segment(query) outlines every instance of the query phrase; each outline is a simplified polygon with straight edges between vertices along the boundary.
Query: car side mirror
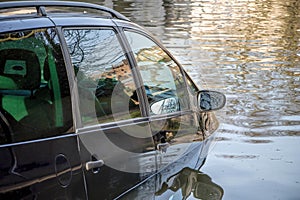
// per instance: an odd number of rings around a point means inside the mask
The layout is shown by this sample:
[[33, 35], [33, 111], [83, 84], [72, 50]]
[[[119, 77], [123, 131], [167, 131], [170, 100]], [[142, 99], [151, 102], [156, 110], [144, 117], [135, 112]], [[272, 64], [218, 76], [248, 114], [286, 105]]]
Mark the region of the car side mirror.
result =
[[198, 104], [201, 111], [211, 111], [218, 110], [224, 107], [226, 102], [226, 98], [224, 94], [216, 91], [203, 90], [198, 92]]

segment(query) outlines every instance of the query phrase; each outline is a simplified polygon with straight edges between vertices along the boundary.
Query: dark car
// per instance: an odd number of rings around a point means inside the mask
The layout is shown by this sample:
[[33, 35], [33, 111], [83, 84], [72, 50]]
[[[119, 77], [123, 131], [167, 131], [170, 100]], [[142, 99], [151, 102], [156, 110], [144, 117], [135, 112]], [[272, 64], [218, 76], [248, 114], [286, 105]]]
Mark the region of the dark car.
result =
[[[0, 177], [0, 199], [96, 199], [133, 198], [142, 199], [152, 192], [151, 198], [160, 197], [163, 183], [184, 169], [198, 169], [204, 162], [215, 131], [219, 126], [213, 111], [222, 108], [225, 103], [225, 96], [218, 92], [198, 89], [188, 75], [170, 53], [145, 30], [114, 10], [99, 5], [77, 2], [49, 1], [0, 2]], [[193, 171], [194, 177], [201, 177]]]

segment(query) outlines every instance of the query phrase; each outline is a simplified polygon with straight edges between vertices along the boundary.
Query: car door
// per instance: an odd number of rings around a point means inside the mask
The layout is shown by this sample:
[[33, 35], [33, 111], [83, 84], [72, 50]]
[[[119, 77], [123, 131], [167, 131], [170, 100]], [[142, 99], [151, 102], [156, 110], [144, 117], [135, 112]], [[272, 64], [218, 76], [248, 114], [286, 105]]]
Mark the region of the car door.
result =
[[144, 113], [142, 104], [143, 100], [140, 90], [136, 81], [136, 72], [132, 68], [132, 64], [128, 58], [128, 54], [125, 53], [119, 33], [113, 27], [95, 27], [91, 28], [86, 27], [82, 28], [64, 28], [63, 32], [65, 37], [74, 70], [77, 91], [74, 94], [78, 100], [78, 115], [77, 128], [80, 144], [80, 153], [83, 165], [86, 182], [87, 192], [89, 199], [111, 199], [117, 197], [131, 188], [155, 172], [156, 168], [155, 151], [148, 119]]
[[25, 31], [18, 31], [0, 34], [0, 150], [0, 199], [85, 199], [84, 181], [78, 149], [77, 137], [74, 131], [69, 83], [56, 30], [52, 28], [34, 29], [25, 28], [28, 21], [22, 20]]
[[[150, 125], [153, 138], [157, 152], [157, 166], [159, 171], [172, 164], [179, 170], [183, 167], [188, 166], [193, 168], [199, 157], [202, 143], [203, 136], [199, 129], [199, 118], [193, 96], [188, 90], [185, 81], [185, 77], [182, 70], [166, 50], [165, 50], [147, 34], [133, 29], [126, 29], [125, 33], [128, 43], [132, 49], [132, 54], [134, 55], [136, 64], [142, 80], [142, 85], [146, 92], [147, 106], [148, 114], [150, 118]], [[187, 156], [193, 151], [193, 159]]]

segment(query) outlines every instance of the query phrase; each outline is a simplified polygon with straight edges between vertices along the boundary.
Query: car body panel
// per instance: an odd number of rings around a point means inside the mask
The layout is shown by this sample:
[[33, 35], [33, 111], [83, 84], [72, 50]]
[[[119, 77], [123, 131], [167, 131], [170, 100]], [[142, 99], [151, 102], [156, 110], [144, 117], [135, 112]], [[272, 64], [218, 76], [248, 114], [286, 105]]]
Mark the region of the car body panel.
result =
[[77, 142], [76, 135], [71, 135], [67, 136], [49, 139], [26, 142], [3, 146], [0, 148], [1, 160], [0, 170], [1, 172], [0, 199], [16, 199], [27, 198], [44, 199], [49, 197], [49, 193], [54, 198], [67, 198], [80, 199], [85, 198], [85, 191], [80, 159], [77, 149]]

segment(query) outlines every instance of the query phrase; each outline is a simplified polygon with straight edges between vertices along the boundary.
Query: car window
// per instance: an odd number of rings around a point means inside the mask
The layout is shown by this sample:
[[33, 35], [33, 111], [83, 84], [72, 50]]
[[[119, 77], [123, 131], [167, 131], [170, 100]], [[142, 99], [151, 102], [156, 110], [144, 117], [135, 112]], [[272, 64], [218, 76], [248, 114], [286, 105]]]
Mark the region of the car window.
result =
[[152, 115], [170, 113], [186, 109], [187, 107], [187, 98], [185, 85], [183, 76], [179, 67], [169, 55], [161, 48], [155, 43], [147, 37], [141, 34], [134, 32], [129, 31], [125, 31], [126, 36], [130, 45], [135, 56], [138, 67], [143, 80], [143, 82], [150, 107], [150, 114]]
[[0, 110], [1, 113], [0, 118], [2, 128], [0, 130], [0, 143], [8, 143], [48, 137], [62, 134], [71, 131], [73, 126], [72, 121], [70, 93], [67, 76], [57, 35], [54, 29], [39, 29], [35, 30], [31, 30], [7, 33], [0, 35]]
[[79, 97], [79, 107], [81, 119], [84, 126], [92, 124], [95, 124], [140, 117], [141, 113], [139, 107], [139, 103], [136, 92], [136, 88], [129, 63], [119, 42], [116, 32], [111, 29], [65, 29], [64, 33], [77, 80], [78, 93]]

